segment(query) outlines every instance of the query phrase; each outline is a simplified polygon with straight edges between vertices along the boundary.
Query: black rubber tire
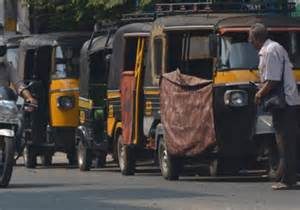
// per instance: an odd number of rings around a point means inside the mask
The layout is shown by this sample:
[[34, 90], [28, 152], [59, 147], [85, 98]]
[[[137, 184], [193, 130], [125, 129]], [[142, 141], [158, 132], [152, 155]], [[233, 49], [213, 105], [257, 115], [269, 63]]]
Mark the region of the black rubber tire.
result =
[[77, 166], [78, 164], [77, 156], [78, 156], [76, 151], [72, 151], [72, 152], [67, 153], [67, 157], [69, 166]]
[[166, 145], [163, 139], [161, 138], [159, 142], [158, 155], [159, 160], [159, 164], [162, 176], [167, 180], [178, 180], [179, 178], [179, 176], [181, 165], [179, 158], [173, 157], [170, 156], [167, 151]]
[[28, 145], [27, 144], [24, 148], [23, 153], [24, 164], [26, 168], [35, 168], [36, 166], [36, 156], [33, 149]]
[[52, 165], [52, 155], [50, 154], [46, 154], [44, 155], [43, 155], [40, 157], [41, 161], [41, 165], [47, 167]]
[[8, 137], [3, 137], [4, 145], [4, 164], [1, 169], [0, 167], [0, 188], [4, 188], [7, 187], [10, 181], [13, 169], [14, 162], [15, 146], [15, 142], [14, 138]]
[[210, 161], [208, 166], [208, 170], [209, 176], [215, 177], [219, 175], [218, 169], [219, 165], [218, 159], [214, 159]]
[[91, 154], [88, 150], [88, 149], [84, 144], [82, 141], [79, 141], [77, 152], [78, 165], [81, 172], [82, 171], [89, 171], [91, 167], [92, 163], [92, 158]]
[[121, 133], [118, 137], [118, 155], [119, 165], [122, 175], [128, 176], [136, 174], [135, 173], [135, 161], [134, 148], [129, 146], [129, 145], [122, 144], [122, 135]]
[[223, 157], [216, 160], [218, 162], [216, 162], [217, 164], [213, 167], [216, 167], [212, 170], [216, 171], [214, 173], [215, 176], [237, 176], [239, 173], [241, 165], [241, 161], [237, 157], [225, 158]]
[[106, 163], [106, 158], [107, 154], [105, 153], [102, 154], [97, 156], [95, 160], [95, 168], [104, 168]]

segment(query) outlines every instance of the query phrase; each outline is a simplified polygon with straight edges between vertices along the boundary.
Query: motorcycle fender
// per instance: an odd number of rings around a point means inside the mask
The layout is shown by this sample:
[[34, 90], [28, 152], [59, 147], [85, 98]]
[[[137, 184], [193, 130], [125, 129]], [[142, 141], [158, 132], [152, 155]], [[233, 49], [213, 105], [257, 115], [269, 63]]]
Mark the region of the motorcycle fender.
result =
[[15, 136], [15, 132], [13, 130], [9, 129], [0, 129], [0, 136], [13, 137]]

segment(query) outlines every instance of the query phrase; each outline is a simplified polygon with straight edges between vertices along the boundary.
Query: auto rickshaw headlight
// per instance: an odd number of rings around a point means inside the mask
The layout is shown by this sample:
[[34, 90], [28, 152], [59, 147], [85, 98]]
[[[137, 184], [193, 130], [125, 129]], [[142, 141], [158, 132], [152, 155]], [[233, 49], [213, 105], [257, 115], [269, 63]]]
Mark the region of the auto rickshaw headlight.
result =
[[238, 107], [247, 106], [248, 104], [248, 95], [246, 91], [242, 90], [227, 90], [224, 95], [224, 101], [225, 105], [231, 106], [234, 107]]
[[74, 108], [75, 104], [75, 100], [74, 96], [60, 96], [59, 98], [58, 96], [57, 103], [57, 107], [63, 109], [70, 109]]

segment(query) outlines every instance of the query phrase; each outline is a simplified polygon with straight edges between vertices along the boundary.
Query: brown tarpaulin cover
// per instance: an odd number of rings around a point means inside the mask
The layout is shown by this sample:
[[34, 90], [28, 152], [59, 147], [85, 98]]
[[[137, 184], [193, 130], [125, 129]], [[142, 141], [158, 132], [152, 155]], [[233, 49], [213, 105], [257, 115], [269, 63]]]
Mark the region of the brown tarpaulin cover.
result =
[[162, 75], [160, 99], [161, 107], [161, 117], [165, 132], [165, 138], [168, 151], [171, 155], [188, 156], [193, 156], [198, 155], [210, 146], [214, 145], [216, 142], [212, 103], [212, 81], [186, 75], [182, 74], [181, 74], [179, 70]]

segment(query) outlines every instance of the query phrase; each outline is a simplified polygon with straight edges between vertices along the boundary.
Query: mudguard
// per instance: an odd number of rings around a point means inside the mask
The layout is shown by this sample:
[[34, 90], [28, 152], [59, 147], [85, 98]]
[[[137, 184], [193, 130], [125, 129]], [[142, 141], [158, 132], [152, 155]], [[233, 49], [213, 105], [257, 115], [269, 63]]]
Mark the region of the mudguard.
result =
[[0, 136], [13, 137], [15, 136], [15, 132], [13, 130], [9, 129], [0, 129]]

